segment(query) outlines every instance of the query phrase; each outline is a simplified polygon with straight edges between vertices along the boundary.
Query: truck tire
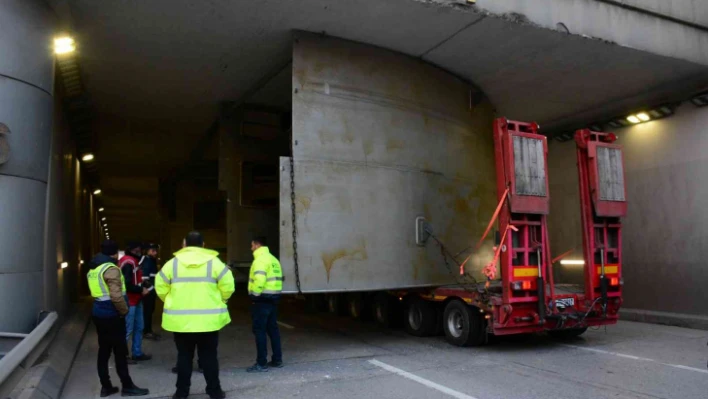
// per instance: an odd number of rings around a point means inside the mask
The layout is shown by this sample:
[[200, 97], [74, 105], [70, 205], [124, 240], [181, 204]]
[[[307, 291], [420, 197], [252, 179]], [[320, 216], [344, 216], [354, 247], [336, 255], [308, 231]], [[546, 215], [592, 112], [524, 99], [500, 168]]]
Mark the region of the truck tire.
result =
[[549, 336], [559, 340], [566, 340], [578, 337], [587, 331], [587, 327], [583, 328], [578, 328], [559, 330], [554, 330], [548, 331]]
[[328, 313], [341, 316], [346, 314], [345, 302], [342, 294], [327, 294], [326, 299], [327, 309]]
[[438, 315], [436, 307], [434, 303], [422, 299], [418, 297], [413, 297], [408, 300], [406, 308], [404, 323], [406, 332], [412, 335], [422, 337], [434, 335], [437, 329]]
[[486, 334], [485, 321], [481, 314], [477, 310], [477, 308], [472, 307], [459, 300], [452, 300], [446, 305], [443, 316], [443, 327], [446, 339], [451, 344], [457, 346], [477, 346], [484, 343]]
[[366, 319], [366, 314], [365, 310], [366, 304], [363, 295], [359, 293], [352, 293], [347, 295], [346, 301], [347, 311], [349, 316], [355, 319], [361, 320]]
[[372, 318], [376, 323], [383, 327], [390, 328], [400, 326], [400, 320], [399, 303], [389, 294], [382, 292], [374, 296], [371, 308]]

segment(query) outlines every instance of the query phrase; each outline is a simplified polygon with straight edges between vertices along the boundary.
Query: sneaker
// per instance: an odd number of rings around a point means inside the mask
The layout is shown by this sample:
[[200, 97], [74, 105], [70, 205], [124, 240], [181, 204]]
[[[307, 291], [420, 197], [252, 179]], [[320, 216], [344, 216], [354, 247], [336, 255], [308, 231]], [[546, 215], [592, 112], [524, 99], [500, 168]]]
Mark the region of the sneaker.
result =
[[256, 363], [252, 366], [246, 369], [246, 371], [250, 373], [261, 372], [268, 372], [269, 370], [268, 366], [262, 366]]
[[134, 385], [131, 387], [123, 387], [122, 392], [122, 397], [137, 396], [145, 396], [149, 394], [149, 390], [147, 389], [140, 388]]
[[139, 356], [133, 356], [132, 360], [137, 361], [147, 361], [152, 359], [152, 357], [151, 355], [143, 354]]
[[210, 399], [225, 399], [226, 397], [226, 393], [222, 390], [220, 388], [220, 390], [216, 392], [208, 393]]
[[268, 363], [268, 366], [272, 368], [283, 368], [284, 366], [282, 361], [277, 362], [273, 361], [272, 361]]
[[119, 388], [115, 387], [107, 387], [109, 388], [104, 387], [101, 389], [100, 396], [101, 397], [106, 397], [117, 393], [120, 392]]

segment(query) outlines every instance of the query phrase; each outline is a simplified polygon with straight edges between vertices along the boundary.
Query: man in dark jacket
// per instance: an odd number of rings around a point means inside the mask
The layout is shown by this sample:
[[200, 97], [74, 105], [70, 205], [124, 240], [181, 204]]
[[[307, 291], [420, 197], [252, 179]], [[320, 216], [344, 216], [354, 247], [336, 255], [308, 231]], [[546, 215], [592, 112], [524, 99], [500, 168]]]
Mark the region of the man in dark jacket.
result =
[[132, 363], [139, 361], [144, 361], [149, 360], [153, 357], [142, 352], [142, 338], [144, 326], [143, 306], [142, 301], [143, 297], [149, 293], [149, 289], [142, 287], [142, 272], [139, 264], [141, 256], [141, 249], [142, 245], [138, 240], [129, 242], [124, 256], [118, 261], [125, 281], [128, 299], [129, 308], [129, 312], [126, 318], [126, 341], [130, 342], [132, 337]]
[[157, 297], [154, 288], [156, 274], [158, 273], [157, 258], [159, 246], [155, 244], [151, 243], [145, 245], [143, 249], [144, 253], [140, 263], [142, 274], [143, 286], [147, 286], [150, 292], [143, 298], [144, 330], [143, 337], [147, 339], [159, 340], [161, 337], [153, 332], [152, 325], [153, 314]]
[[97, 369], [102, 387], [100, 396], [105, 397], [117, 393], [118, 389], [111, 384], [108, 364], [112, 351], [115, 355], [115, 364], [117, 373], [121, 381], [123, 396], [142, 396], [150, 394], [148, 390], [137, 387], [133, 382], [129, 374], [127, 363], [128, 350], [125, 339], [126, 327], [124, 317], [128, 314], [129, 310], [123, 287], [120, 269], [116, 265], [118, 254], [118, 246], [114, 241], [106, 240], [101, 244], [101, 252], [94, 257], [90, 264], [90, 270], [87, 275], [89, 288], [94, 299], [92, 318], [97, 331], [99, 348], [98, 353]]

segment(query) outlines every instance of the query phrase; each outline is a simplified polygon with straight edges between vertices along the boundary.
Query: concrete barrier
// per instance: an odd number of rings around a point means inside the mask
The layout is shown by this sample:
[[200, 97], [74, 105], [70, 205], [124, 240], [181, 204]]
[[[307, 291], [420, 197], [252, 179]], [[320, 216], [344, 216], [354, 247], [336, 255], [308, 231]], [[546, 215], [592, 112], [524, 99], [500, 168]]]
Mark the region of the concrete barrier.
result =
[[708, 316], [652, 311], [637, 309], [622, 309], [620, 312], [620, 319], [623, 320], [666, 325], [705, 330], [708, 330]]

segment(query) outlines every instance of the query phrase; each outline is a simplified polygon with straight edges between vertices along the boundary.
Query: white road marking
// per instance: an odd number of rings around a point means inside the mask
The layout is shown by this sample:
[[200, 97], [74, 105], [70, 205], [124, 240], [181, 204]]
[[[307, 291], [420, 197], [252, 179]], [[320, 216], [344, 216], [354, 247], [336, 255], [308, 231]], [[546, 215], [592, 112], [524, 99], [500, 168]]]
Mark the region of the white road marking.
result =
[[277, 324], [278, 324], [283, 327], [290, 329], [294, 329], [295, 327], [285, 323], [278, 321], [277, 320]]
[[661, 362], [653, 359], [624, 354], [616, 352], [609, 351], [593, 348], [564, 344], [559, 344], [562, 346], [582, 350], [603, 354], [624, 358], [635, 360], [655, 363], [666, 366], [679, 369], [708, 374], [708, 370], [702, 369], [681, 365]]
[[477, 398], [467, 395], [449, 388], [423, 378], [384, 363], [374, 359], [371, 359], [369, 363], [406, 378], [456, 398], [461, 399], [477, 399]]

